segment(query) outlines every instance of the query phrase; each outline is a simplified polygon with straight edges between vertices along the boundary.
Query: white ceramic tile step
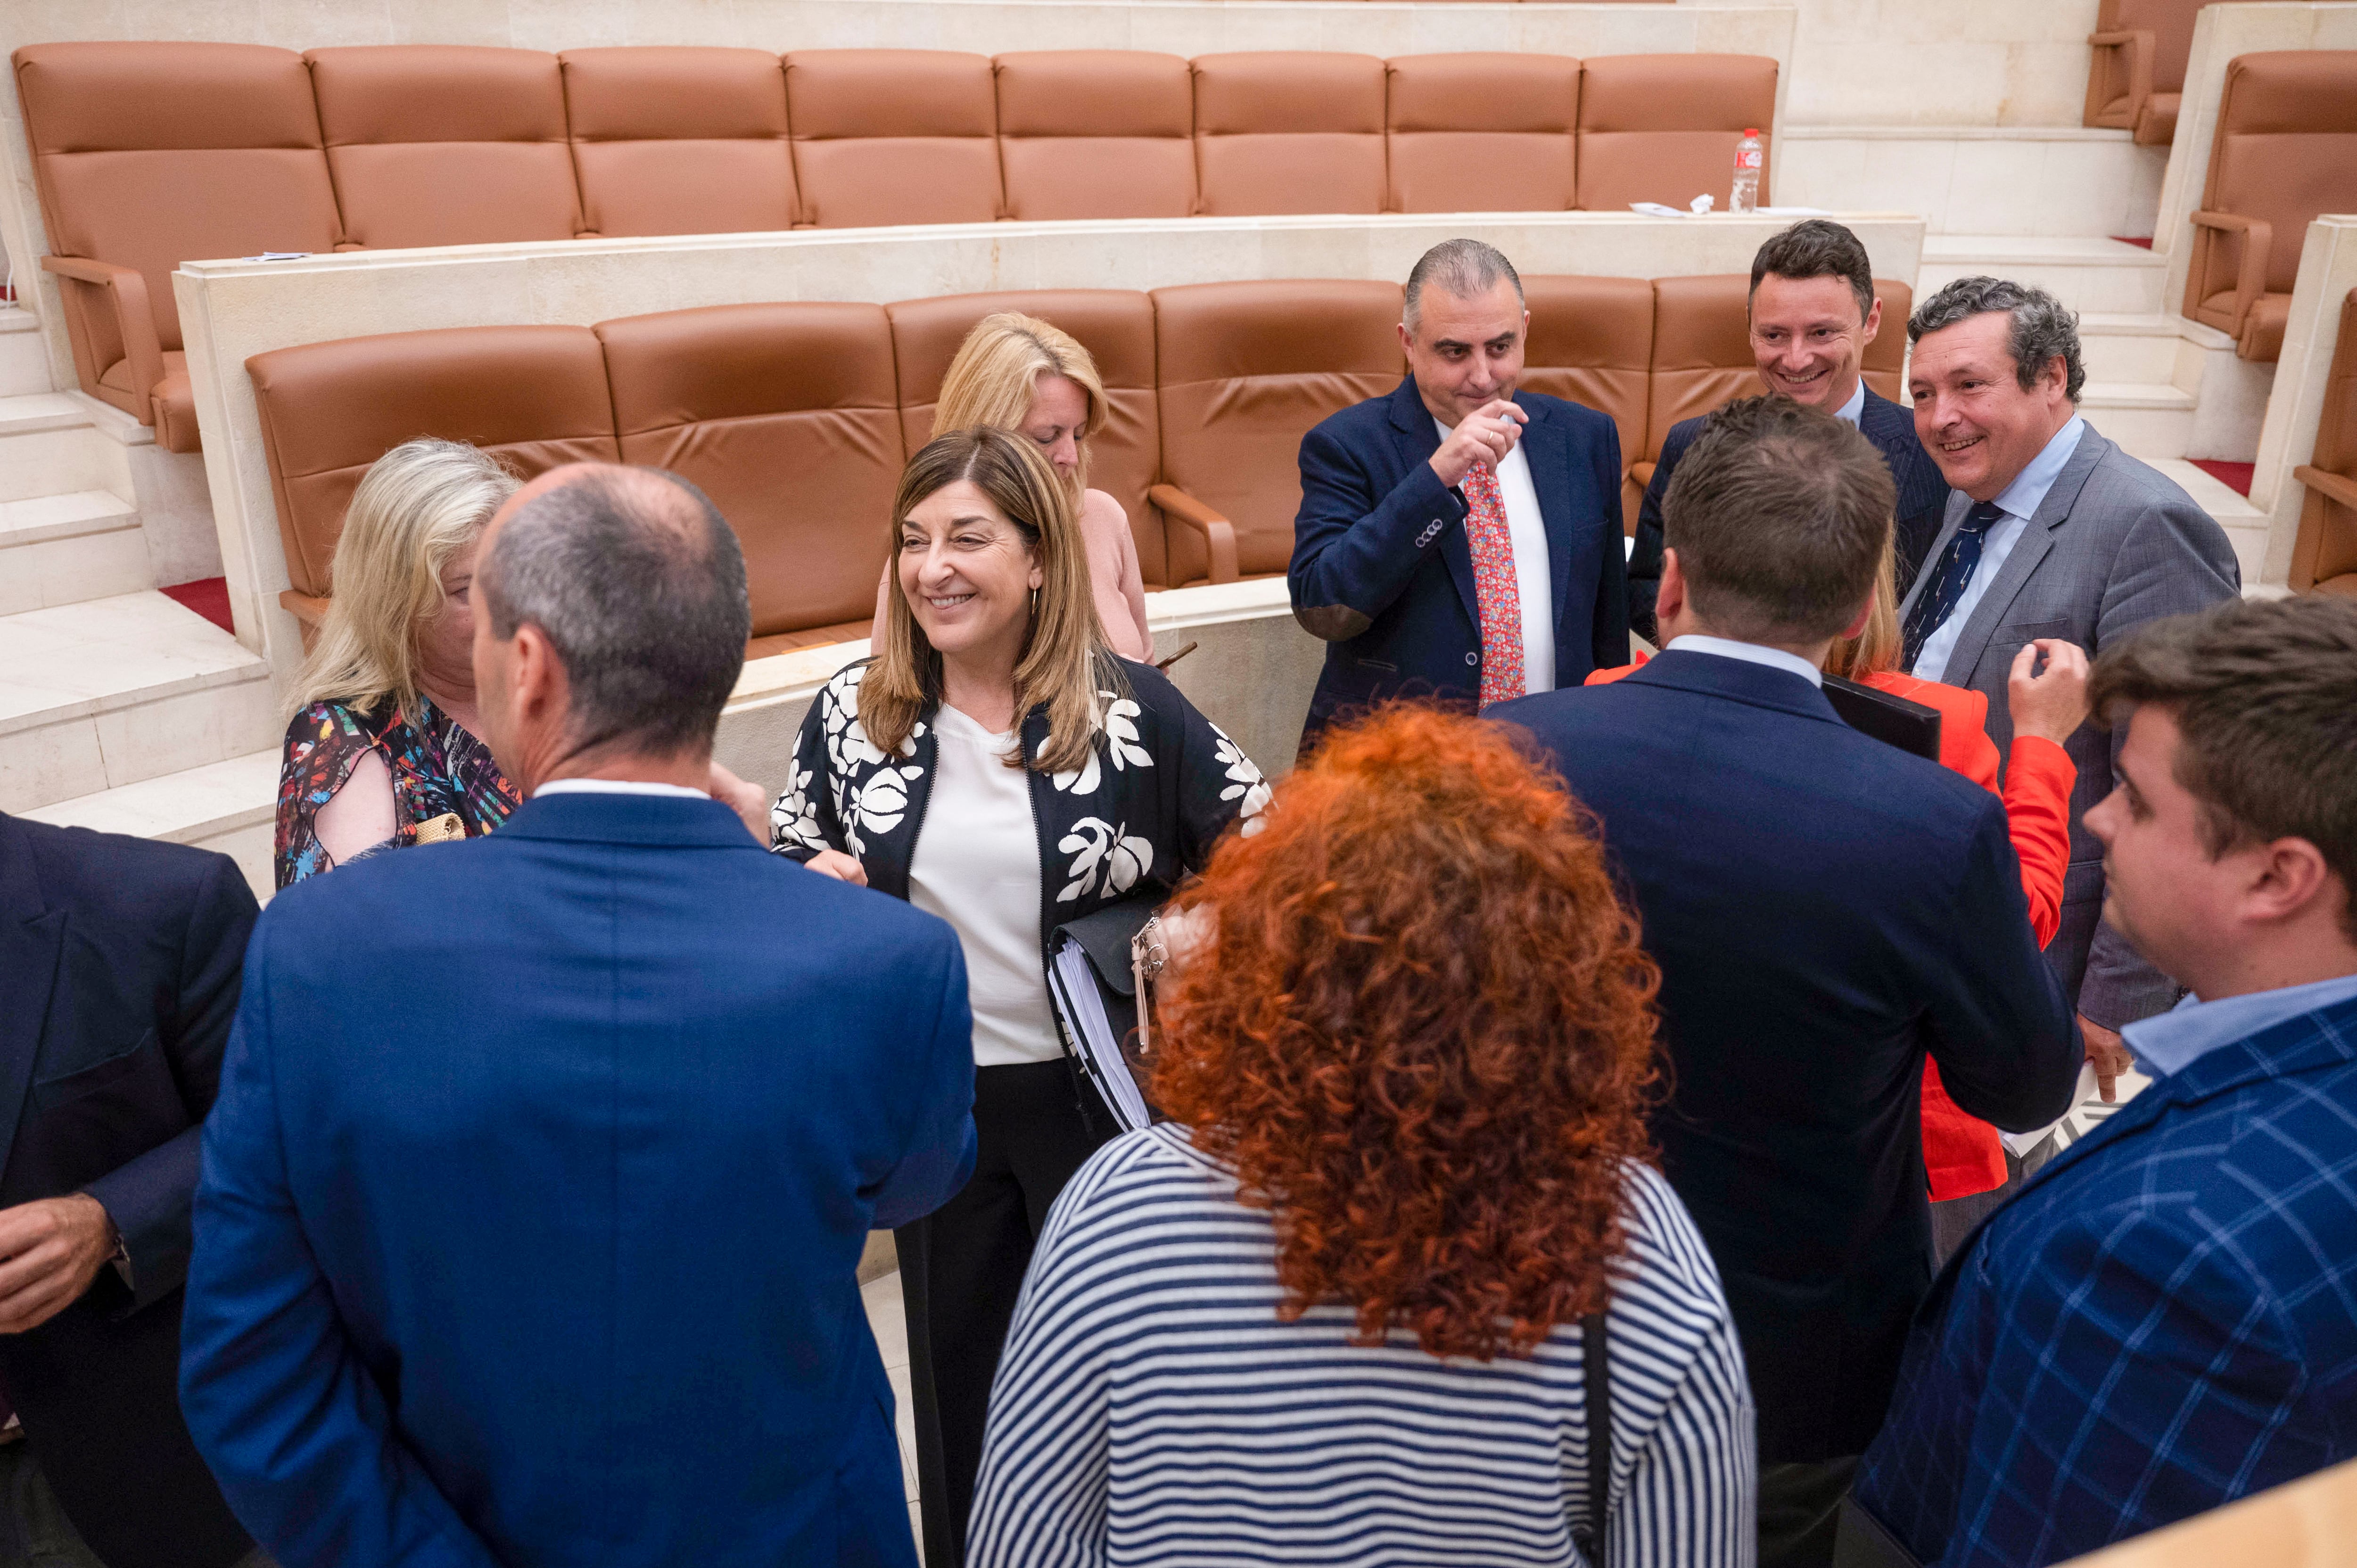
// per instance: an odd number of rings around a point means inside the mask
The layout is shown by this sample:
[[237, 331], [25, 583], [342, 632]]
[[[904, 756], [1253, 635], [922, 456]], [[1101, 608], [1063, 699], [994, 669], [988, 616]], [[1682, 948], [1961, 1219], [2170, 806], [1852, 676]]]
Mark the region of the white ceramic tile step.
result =
[[0, 308], [0, 397], [50, 391], [50, 373], [45, 343], [38, 332], [38, 321], [30, 312], [14, 306]]
[[2086, 236], [1946, 235], [1925, 236], [1916, 293], [1919, 300], [1953, 279], [1975, 274], [1989, 274], [2047, 288], [2075, 311], [2110, 314], [2150, 314], [2162, 312], [2168, 262], [2147, 249], [2105, 238]]
[[238, 862], [258, 898], [266, 899], [271, 892], [273, 839], [280, 752], [272, 748], [154, 778], [22, 812], [30, 820], [189, 844], [227, 854]]
[[2172, 383], [2178, 368], [2185, 322], [2181, 317], [2163, 313], [2115, 313], [2082, 312], [2079, 329], [2090, 379], [2104, 382]]
[[133, 592], [154, 586], [153, 571], [139, 515], [132, 504], [108, 491], [95, 489], [0, 503], [0, 616]]
[[0, 502], [91, 490], [108, 490], [119, 495], [134, 494], [128, 460], [122, 446], [106, 439], [94, 425], [90, 404], [78, 394], [43, 392], [0, 397]]
[[2184, 489], [2191, 499], [2222, 525], [2234, 549], [2245, 585], [2259, 582], [2268, 534], [2269, 520], [2250, 499], [2188, 460], [2161, 458], [2151, 465]]
[[2083, 388], [2079, 409], [2095, 427], [2135, 456], [2147, 460], [2183, 457], [2189, 449], [2194, 428], [2196, 401], [2193, 395], [2172, 385], [2144, 383], [2104, 383], [2090, 381]]
[[0, 617], [0, 811], [22, 811], [274, 746], [280, 729], [265, 663], [221, 628], [152, 589]]

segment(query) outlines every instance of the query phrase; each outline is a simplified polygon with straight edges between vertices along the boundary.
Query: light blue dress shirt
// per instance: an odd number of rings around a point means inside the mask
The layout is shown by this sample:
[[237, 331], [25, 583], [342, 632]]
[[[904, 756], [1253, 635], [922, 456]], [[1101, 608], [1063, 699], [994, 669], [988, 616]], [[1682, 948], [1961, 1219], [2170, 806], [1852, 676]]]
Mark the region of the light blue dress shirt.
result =
[[1707, 654], [1755, 663], [1797, 674], [1822, 688], [1824, 677], [1822, 670], [1804, 660], [1782, 650], [1702, 634], [1686, 634], [1674, 639], [1663, 650]]
[[1834, 411], [1836, 417], [1855, 426], [1858, 425], [1861, 419], [1866, 392], [1862, 378], [1855, 387], [1849, 399], [1837, 410]]
[[2206, 1054], [2292, 1018], [2332, 1005], [2357, 995], [2357, 973], [2204, 1003], [2189, 994], [2174, 1010], [2126, 1025], [2120, 1034], [2147, 1072], [2155, 1077], [2178, 1073]]
[[[1947, 664], [1965, 625], [2079, 444], [2086, 427], [2083, 419], [2074, 414], [1994, 500], [2006, 515], [1987, 530], [1979, 564], [1951, 615], [1926, 638], [1911, 672], [1919, 679], [1947, 682]], [[1937, 555], [1922, 568], [1928, 574], [1937, 568]]]

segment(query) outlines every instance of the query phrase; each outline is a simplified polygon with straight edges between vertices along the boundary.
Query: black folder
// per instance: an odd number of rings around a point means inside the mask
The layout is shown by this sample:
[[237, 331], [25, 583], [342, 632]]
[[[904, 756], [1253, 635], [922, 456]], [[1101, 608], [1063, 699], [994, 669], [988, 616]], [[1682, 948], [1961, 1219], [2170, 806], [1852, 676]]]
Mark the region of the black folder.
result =
[[1939, 761], [1942, 719], [1937, 709], [1829, 673], [1824, 677], [1824, 693], [1840, 717], [1852, 727], [1874, 738], [1934, 762]]

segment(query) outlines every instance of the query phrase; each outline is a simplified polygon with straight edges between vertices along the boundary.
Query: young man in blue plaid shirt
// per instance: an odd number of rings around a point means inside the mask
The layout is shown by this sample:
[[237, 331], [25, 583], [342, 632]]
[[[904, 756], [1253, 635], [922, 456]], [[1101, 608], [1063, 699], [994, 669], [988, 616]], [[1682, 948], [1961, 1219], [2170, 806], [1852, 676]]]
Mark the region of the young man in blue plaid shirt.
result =
[[2100, 658], [2090, 693], [2097, 714], [2128, 725], [2117, 789], [2085, 818], [2106, 848], [2107, 918], [2149, 961], [2192, 990], [2184, 1005], [2123, 1032], [2153, 1086], [2040, 1170], [1949, 1264], [1918, 1318], [1887, 1425], [1865, 1459], [1842, 1545], [1953, 1568], [2054, 1563], [2357, 1455], [2357, 602], [2312, 596], [2271, 603], [2231, 601], [2209, 612], [2151, 624]]

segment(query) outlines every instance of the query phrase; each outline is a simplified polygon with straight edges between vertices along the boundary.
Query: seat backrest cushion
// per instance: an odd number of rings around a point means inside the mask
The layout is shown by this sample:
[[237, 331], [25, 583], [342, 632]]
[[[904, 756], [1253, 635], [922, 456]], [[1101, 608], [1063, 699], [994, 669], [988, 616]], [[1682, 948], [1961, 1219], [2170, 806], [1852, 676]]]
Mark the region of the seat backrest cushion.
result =
[[1777, 64], [1771, 58], [1717, 54], [1655, 54], [1593, 57], [1585, 61], [1579, 103], [1578, 207], [1591, 210], [1626, 210], [1631, 202], [1653, 201], [1684, 209], [1697, 194], [1712, 194], [1718, 211], [1727, 211], [1738, 144], [1747, 127], [1760, 131], [1764, 152], [1757, 200], [1770, 204]]
[[2151, 84], [2155, 92], [2182, 91], [2195, 24], [2203, 0], [2107, 0], [2099, 9], [2097, 31], [2147, 31], [2155, 36]]
[[1581, 62], [1572, 57], [1512, 53], [1460, 53], [1399, 57], [1387, 61], [1388, 209], [1402, 212], [1565, 210], [1577, 206], [1575, 158]]
[[911, 455], [931, 436], [940, 389], [958, 349], [977, 321], [996, 312], [1017, 311], [1050, 322], [1081, 342], [1093, 360], [1109, 404], [1105, 422], [1090, 440], [1089, 485], [1113, 496], [1127, 513], [1144, 581], [1152, 587], [1168, 585], [1164, 529], [1146, 493], [1158, 477], [1161, 451], [1155, 371], [1154, 310], [1146, 294], [1116, 290], [1054, 290], [980, 294], [909, 300], [888, 306], [899, 390], [904, 447]]
[[[1400, 286], [1387, 282], [1309, 280], [1218, 283], [1154, 290], [1165, 478], [1232, 521], [1242, 572], [1282, 573], [1289, 563], [1300, 499], [1298, 456], [1303, 435], [1333, 413], [1394, 390], [1405, 370], [1396, 334], [1402, 303]], [[1209, 565], [1197, 536], [1175, 522], [1169, 528], [1170, 580], [1178, 585], [1205, 575]]]
[[1201, 212], [1211, 215], [1374, 213], [1383, 210], [1386, 194], [1384, 134], [1385, 70], [1381, 59], [1339, 52], [1246, 52], [1200, 56], [1194, 59], [1194, 121]]
[[995, 59], [998, 142], [1008, 219], [1036, 220], [1189, 216], [1196, 204], [1189, 63], [1181, 57], [1139, 50], [1075, 50], [1005, 53]]
[[1650, 281], [1640, 278], [1527, 275], [1523, 278], [1530, 319], [1522, 388], [1576, 402], [1612, 416], [1619, 433], [1624, 467], [1644, 456], [1654, 323], [1653, 288]]
[[586, 233], [619, 236], [780, 231], [791, 228], [799, 216], [788, 130], [782, 61], [773, 54], [748, 48], [648, 47], [573, 50], [559, 56]]
[[[2312, 459], [2313, 466], [2349, 478], [2357, 478], [2357, 290], [2350, 291], [2339, 313], [2337, 343], [2330, 366]], [[2304, 502], [2290, 571], [2290, 580], [2298, 588], [2357, 574], [2357, 510], [2313, 489]]]
[[49, 43], [17, 49], [13, 60], [51, 252], [131, 266], [144, 274], [159, 338], [167, 350], [183, 347], [169, 274], [182, 262], [281, 252], [331, 252], [339, 238], [337, 209], [307, 73], [300, 56], [286, 50], [235, 43]]
[[558, 59], [553, 53], [497, 48], [422, 45], [324, 48], [307, 54], [348, 242], [368, 249], [572, 239], [582, 228]]
[[1877, 278], [1872, 281], [1882, 309], [1877, 336], [1862, 354], [1862, 378], [1873, 393], [1893, 402], [1904, 402], [1906, 360], [1908, 349], [1906, 326], [1912, 310], [1913, 294], [1911, 285], [1895, 279]]
[[983, 55], [917, 49], [832, 49], [793, 52], [786, 57], [788, 107], [804, 222], [824, 227], [988, 221], [1000, 216], [1002, 204], [992, 62]]
[[620, 461], [603, 359], [590, 328], [566, 326], [511, 326], [453, 328], [348, 338], [274, 350], [249, 359], [291, 584], [303, 594], [330, 594], [329, 566], [350, 497], [369, 467], [394, 446], [422, 435], [466, 441], [500, 455], [527, 477], [570, 461]]
[[[2357, 211], [2357, 50], [2302, 50], [2245, 54], [2229, 62], [2203, 207], [2269, 221], [2274, 241], [2265, 276], [2267, 291], [2289, 294], [2293, 287], [2308, 224], [2321, 213]], [[2234, 287], [2235, 276], [2220, 266], [2239, 245], [2215, 246], [2205, 294]]]
[[1652, 284], [1654, 298], [1653, 354], [1645, 444], [1640, 457], [1657, 461], [1669, 429], [1686, 419], [1708, 413], [1735, 399], [1763, 393], [1749, 339], [1747, 309], [1749, 274], [1657, 278]]
[[721, 306], [602, 322], [595, 330], [604, 343], [623, 461], [671, 469], [702, 488], [736, 531], [744, 550], [756, 638], [867, 619], [888, 552], [891, 502], [903, 465], [889, 328], [882, 306], [869, 304], [802, 302]]

